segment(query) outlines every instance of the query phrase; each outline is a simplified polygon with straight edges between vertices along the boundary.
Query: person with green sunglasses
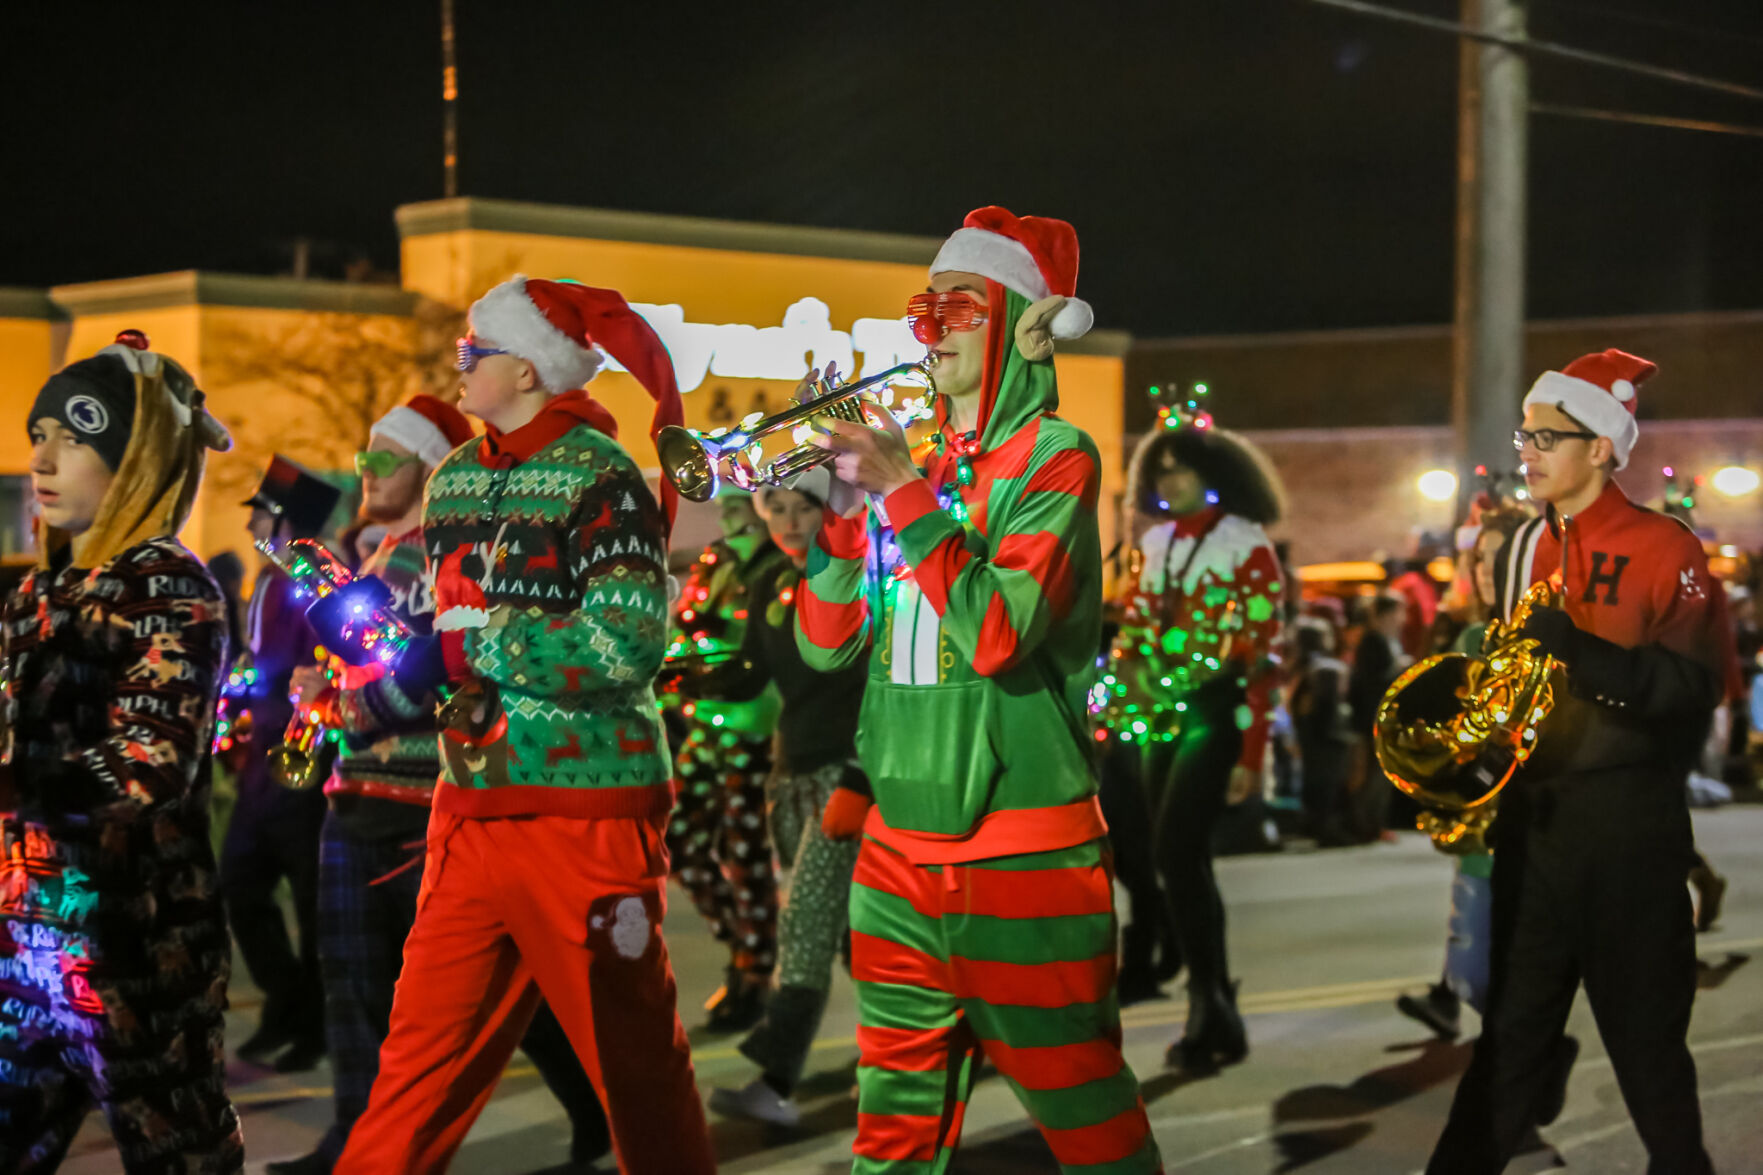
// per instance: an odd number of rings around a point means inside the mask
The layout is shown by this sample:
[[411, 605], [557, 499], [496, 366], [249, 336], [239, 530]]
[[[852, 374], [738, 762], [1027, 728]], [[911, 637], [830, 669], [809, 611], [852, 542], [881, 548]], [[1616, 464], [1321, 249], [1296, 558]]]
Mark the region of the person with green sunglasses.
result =
[[406, 466], [423, 466], [423, 459], [415, 454], [399, 451], [394, 443], [383, 439], [376, 439], [375, 444], [388, 446], [383, 448], [372, 448], [355, 454], [354, 464], [357, 475], [364, 479], [370, 476], [381, 481], [390, 479]]

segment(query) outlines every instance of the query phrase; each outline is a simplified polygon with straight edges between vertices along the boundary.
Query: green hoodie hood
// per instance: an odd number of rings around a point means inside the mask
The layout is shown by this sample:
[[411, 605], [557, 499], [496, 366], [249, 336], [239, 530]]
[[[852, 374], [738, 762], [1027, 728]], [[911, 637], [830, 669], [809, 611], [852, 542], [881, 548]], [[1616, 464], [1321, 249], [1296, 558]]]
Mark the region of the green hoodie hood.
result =
[[[988, 316], [986, 350], [977, 430], [983, 451], [989, 451], [1022, 429], [1037, 414], [1058, 410], [1058, 393], [1053, 359], [1033, 362], [1023, 357], [1015, 345], [1016, 327], [1031, 304], [1027, 298], [988, 278], [987, 293], [989, 306], [1005, 308], [1003, 313]], [[939, 398], [937, 409], [939, 429], [948, 443], [960, 440], [949, 417], [948, 401]]]

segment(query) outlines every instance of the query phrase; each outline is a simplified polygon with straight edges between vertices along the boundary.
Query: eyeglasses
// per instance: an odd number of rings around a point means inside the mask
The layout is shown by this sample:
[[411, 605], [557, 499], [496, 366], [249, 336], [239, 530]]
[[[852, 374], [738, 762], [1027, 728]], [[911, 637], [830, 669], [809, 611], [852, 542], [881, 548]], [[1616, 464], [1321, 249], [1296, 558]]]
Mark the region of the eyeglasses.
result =
[[950, 291], [939, 293], [924, 293], [913, 296], [908, 300], [907, 316], [912, 319], [912, 331], [916, 339], [927, 346], [939, 341], [950, 331], [972, 330], [986, 323], [988, 319], [986, 307], [964, 291]]
[[456, 342], [457, 350], [457, 367], [462, 372], [468, 373], [474, 370], [480, 360], [485, 357], [509, 353], [503, 349], [484, 347], [480, 346], [467, 337], [459, 337]]
[[1532, 445], [1540, 452], [1549, 452], [1554, 450], [1558, 442], [1563, 439], [1577, 439], [1596, 440], [1599, 434], [1583, 430], [1571, 431], [1545, 428], [1534, 430], [1518, 429], [1514, 431], [1513, 438], [1514, 449], [1521, 451], [1528, 445]]
[[414, 455], [398, 455], [381, 449], [355, 453], [355, 469], [358, 476], [372, 475], [377, 478], [388, 478], [404, 465], [421, 463], [421, 458]]

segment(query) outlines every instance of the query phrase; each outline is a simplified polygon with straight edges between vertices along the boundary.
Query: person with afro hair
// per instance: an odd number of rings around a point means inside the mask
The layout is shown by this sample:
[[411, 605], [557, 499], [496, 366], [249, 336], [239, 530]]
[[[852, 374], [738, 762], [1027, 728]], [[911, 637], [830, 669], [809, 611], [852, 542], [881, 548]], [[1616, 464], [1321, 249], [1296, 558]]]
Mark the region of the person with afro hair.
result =
[[1173, 911], [1176, 945], [1188, 971], [1189, 1008], [1184, 1033], [1168, 1050], [1169, 1064], [1200, 1075], [1242, 1058], [1248, 1049], [1226, 957], [1224, 912], [1212, 866], [1211, 832], [1227, 806], [1246, 799], [1260, 778], [1275, 669], [1273, 654], [1281, 633], [1282, 572], [1263, 527], [1281, 517], [1284, 498], [1277, 475], [1263, 455], [1244, 438], [1215, 428], [1209, 416], [1163, 415], [1163, 423], [1138, 446], [1128, 475], [1133, 509], [1153, 521], [1140, 539], [1122, 604], [1122, 627], [1109, 656], [1111, 689], [1124, 698], [1099, 699], [1112, 780], [1149, 818], [1153, 858]]

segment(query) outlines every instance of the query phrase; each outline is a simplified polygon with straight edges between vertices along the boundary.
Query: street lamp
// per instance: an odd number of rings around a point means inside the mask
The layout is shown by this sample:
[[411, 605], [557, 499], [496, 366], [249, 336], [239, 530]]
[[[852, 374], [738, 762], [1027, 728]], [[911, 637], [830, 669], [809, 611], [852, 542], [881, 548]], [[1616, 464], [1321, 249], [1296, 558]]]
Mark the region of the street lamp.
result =
[[1458, 485], [1458, 480], [1455, 474], [1445, 469], [1435, 469], [1423, 473], [1417, 480], [1417, 487], [1422, 496], [1432, 501], [1443, 502], [1454, 499]]
[[1720, 493], [1728, 497], [1740, 497], [1756, 491], [1759, 487], [1761, 479], [1757, 471], [1748, 467], [1740, 466], [1727, 466], [1716, 471], [1710, 479], [1713, 486]]

